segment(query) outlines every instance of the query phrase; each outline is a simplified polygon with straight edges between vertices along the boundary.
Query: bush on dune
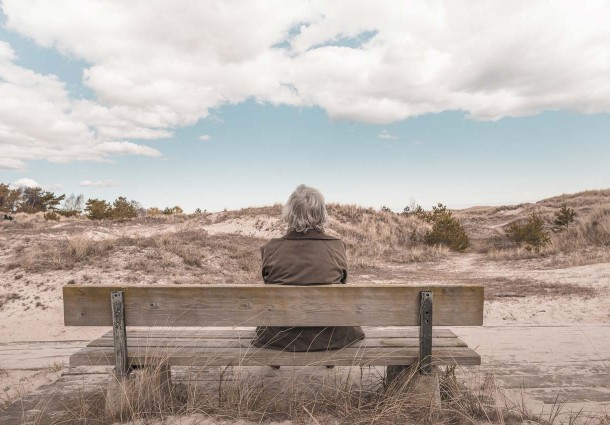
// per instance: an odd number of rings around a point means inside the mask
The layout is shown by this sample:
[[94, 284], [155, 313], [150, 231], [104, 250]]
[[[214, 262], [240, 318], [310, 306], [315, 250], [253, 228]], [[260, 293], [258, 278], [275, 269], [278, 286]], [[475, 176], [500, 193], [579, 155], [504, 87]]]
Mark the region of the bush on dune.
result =
[[539, 250], [548, 244], [550, 240], [548, 233], [544, 227], [544, 221], [537, 213], [532, 213], [528, 219], [524, 222], [513, 222], [507, 227], [505, 231], [508, 238], [519, 246], [524, 247], [529, 250], [534, 249]]
[[412, 208], [407, 206], [404, 210], [402, 214], [414, 216], [423, 221], [432, 224], [432, 229], [427, 232], [425, 236], [425, 242], [430, 245], [444, 245], [457, 252], [463, 252], [469, 247], [469, 239], [463, 227], [446, 206], [439, 202], [431, 211], [425, 211], [422, 207], [418, 205]]

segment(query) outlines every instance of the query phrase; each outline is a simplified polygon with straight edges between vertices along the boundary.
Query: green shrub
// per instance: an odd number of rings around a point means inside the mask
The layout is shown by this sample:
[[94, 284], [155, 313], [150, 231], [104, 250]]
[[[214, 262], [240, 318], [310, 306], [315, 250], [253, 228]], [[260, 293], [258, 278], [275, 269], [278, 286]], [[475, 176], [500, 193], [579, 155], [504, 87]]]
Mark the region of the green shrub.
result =
[[434, 219], [432, 230], [427, 233], [424, 240], [431, 245], [445, 245], [454, 251], [463, 252], [469, 245], [469, 240], [463, 227], [451, 214], [448, 210], [445, 213], [437, 215]]
[[544, 221], [537, 213], [532, 213], [530, 217], [524, 222], [516, 222], [512, 223], [506, 228], [505, 232], [508, 238], [519, 246], [523, 246], [527, 249], [531, 249], [533, 248], [537, 250], [547, 245], [550, 241], [549, 235], [544, 228]]
[[572, 208], [569, 208], [564, 204], [559, 211], [555, 213], [554, 226], [554, 230], [558, 232], [565, 230], [569, 230], [569, 224], [575, 221], [576, 213]]
[[88, 218], [94, 220], [100, 220], [105, 219], [110, 217], [111, 207], [109, 203], [104, 200], [94, 199], [88, 199], [86, 203], [85, 211]]
[[43, 216], [45, 220], [49, 221], [50, 220], [55, 221], [59, 221], [60, 219], [60, 215], [53, 211], [49, 211], [51, 212], [46, 212]]
[[419, 204], [412, 208], [407, 206], [403, 211], [403, 214], [412, 215], [423, 221], [432, 224], [432, 229], [426, 233], [424, 239], [427, 244], [434, 245], [444, 245], [455, 251], [462, 252], [469, 246], [469, 239], [463, 227], [447, 208], [444, 204], [439, 203], [429, 211], [425, 211]]
[[133, 201], [129, 201], [124, 197], [118, 197], [114, 202], [109, 214], [111, 219], [120, 220], [124, 220], [137, 217], [138, 213], [138, 206], [137, 202]]

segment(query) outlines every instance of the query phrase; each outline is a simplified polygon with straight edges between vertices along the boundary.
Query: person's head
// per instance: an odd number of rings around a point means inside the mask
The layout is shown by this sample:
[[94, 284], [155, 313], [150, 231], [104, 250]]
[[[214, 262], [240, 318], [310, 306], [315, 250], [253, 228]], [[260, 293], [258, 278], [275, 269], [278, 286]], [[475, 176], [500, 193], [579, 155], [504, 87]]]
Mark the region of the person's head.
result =
[[283, 208], [283, 220], [287, 223], [289, 228], [298, 232], [305, 233], [312, 228], [323, 233], [328, 217], [323, 195], [317, 189], [300, 184], [290, 196]]

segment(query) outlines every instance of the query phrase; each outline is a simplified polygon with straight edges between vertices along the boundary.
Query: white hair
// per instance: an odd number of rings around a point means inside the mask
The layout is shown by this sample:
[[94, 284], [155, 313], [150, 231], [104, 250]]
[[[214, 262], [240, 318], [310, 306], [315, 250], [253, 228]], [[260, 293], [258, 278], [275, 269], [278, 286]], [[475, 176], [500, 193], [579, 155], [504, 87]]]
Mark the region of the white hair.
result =
[[305, 234], [308, 230], [314, 229], [323, 233], [324, 227], [328, 220], [328, 216], [323, 196], [317, 189], [300, 184], [290, 196], [283, 208], [283, 220], [287, 223], [289, 228]]

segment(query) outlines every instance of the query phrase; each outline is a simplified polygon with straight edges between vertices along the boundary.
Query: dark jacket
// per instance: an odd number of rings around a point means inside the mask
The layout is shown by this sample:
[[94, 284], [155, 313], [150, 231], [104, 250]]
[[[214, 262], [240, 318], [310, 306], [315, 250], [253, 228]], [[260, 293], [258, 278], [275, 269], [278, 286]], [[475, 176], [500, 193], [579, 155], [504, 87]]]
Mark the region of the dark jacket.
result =
[[[261, 248], [262, 258], [262, 276], [265, 284], [309, 285], [346, 283], [348, 271], [345, 245], [342, 241], [315, 230], [308, 230], [305, 234], [293, 231], [278, 239], [272, 239]], [[344, 347], [364, 337], [361, 327], [259, 327], [256, 331], [255, 346], [280, 350], [295, 351], [319, 351]]]

